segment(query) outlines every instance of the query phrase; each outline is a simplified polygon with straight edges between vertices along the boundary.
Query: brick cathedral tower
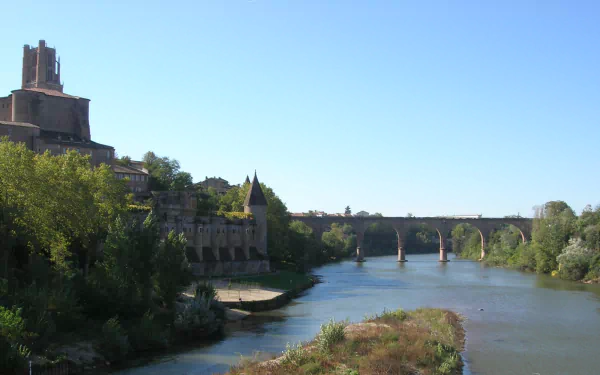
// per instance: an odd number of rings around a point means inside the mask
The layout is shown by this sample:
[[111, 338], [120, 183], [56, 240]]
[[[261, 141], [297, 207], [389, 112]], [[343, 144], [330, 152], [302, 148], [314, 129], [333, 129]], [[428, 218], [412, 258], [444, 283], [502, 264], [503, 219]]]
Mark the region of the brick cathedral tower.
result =
[[24, 46], [22, 74], [22, 89], [29, 89], [33, 88], [48, 89], [63, 92], [63, 86], [60, 81], [60, 59], [57, 60], [56, 51], [54, 48], [48, 48], [44, 40], [40, 40], [37, 48], [33, 48], [28, 45]]

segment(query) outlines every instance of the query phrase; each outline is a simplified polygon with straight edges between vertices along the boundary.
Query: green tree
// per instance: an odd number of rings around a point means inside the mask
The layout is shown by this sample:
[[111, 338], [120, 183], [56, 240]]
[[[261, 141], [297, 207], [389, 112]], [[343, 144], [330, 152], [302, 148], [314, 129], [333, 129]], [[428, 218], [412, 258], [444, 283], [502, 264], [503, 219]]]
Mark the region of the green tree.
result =
[[534, 220], [534, 229], [532, 234], [532, 238], [536, 249], [536, 264], [538, 273], [548, 273], [558, 268], [558, 263], [556, 258], [567, 245], [569, 240], [574, 233], [576, 218], [572, 209], [564, 201], [552, 201], [545, 204], [542, 209], [538, 210], [537, 216]]
[[148, 169], [149, 177], [148, 185], [149, 189], [155, 191], [164, 191], [168, 190], [181, 191], [190, 188], [192, 184], [192, 177], [189, 173], [181, 171], [179, 162], [175, 159], [171, 159], [167, 157], [158, 157], [154, 152], [150, 151], [143, 156], [144, 166]]
[[345, 215], [351, 215], [352, 212], [350, 206], [346, 206], [345, 211]]
[[186, 256], [186, 237], [182, 234], [176, 235], [172, 230], [169, 234], [166, 240], [160, 244], [156, 260], [156, 272], [154, 277], [156, 288], [156, 293], [168, 308], [172, 308], [178, 294], [180, 293], [188, 286], [192, 279], [191, 269]]

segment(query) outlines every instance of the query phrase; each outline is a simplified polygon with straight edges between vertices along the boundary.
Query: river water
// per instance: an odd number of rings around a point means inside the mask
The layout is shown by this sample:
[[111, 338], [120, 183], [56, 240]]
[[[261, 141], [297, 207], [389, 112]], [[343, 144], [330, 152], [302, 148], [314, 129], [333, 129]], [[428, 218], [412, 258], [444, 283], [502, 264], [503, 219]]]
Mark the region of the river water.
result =
[[[467, 334], [466, 350], [463, 354], [466, 364], [464, 374], [509, 375], [514, 374], [565, 375], [600, 375], [600, 286], [568, 282], [549, 277], [503, 269], [485, 267], [477, 262], [456, 260], [446, 263], [437, 263], [438, 254], [408, 255], [408, 262], [400, 265], [393, 256], [368, 258], [364, 264], [346, 261], [321, 267], [315, 270], [323, 281], [286, 307], [275, 311], [261, 314], [249, 321], [243, 322], [245, 328], [228, 333], [225, 338], [200, 348], [166, 356], [145, 366], [121, 371], [120, 375], [159, 374], [163, 375], [210, 374], [226, 372], [230, 365], [238, 363], [241, 355], [251, 357], [255, 352], [280, 353], [285, 347], [286, 343], [311, 340], [319, 330], [319, 325], [329, 319], [359, 321], [366, 315], [380, 312], [384, 309], [431, 307], [449, 308], [467, 317], [464, 324]], [[255, 355], [260, 359], [268, 354]]]

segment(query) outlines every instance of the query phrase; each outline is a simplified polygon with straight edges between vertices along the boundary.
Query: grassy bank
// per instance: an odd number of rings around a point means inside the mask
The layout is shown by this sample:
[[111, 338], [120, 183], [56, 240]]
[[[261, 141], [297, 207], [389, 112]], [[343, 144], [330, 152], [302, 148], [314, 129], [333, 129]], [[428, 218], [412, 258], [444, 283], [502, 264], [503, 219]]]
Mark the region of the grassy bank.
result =
[[459, 316], [451, 311], [427, 308], [409, 312], [399, 311], [385, 311], [358, 324], [350, 324], [332, 321], [321, 326], [321, 331], [314, 340], [308, 343], [288, 346], [287, 350], [278, 358], [264, 362], [243, 361], [241, 365], [231, 369], [228, 375], [255, 375], [320, 374], [356, 375], [395, 374], [462, 374], [462, 364], [460, 353], [464, 343], [464, 333]]
[[285, 290], [294, 290], [307, 288], [313, 284], [313, 279], [310, 274], [293, 272], [292, 271], [283, 270], [276, 273], [244, 277], [230, 279], [232, 283], [245, 284], [249, 284], [257, 286]]

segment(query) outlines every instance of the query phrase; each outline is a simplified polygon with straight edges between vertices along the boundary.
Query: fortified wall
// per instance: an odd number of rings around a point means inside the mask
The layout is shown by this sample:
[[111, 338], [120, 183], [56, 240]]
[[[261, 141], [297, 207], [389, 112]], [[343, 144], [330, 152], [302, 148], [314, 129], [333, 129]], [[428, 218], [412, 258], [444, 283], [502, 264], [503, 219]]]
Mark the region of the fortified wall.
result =
[[244, 204], [245, 215], [237, 215], [242, 217], [201, 216], [197, 215], [197, 195], [193, 192], [154, 192], [155, 205], [154, 210], [160, 220], [161, 238], [166, 238], [170, 231], [184, 234], [187, 239], [187, 257], [192, 266], [194, 276], [229, 276], [262, 273], [270, 271], [270, 263], [267, 248], [266, 200], [255, 175]]

